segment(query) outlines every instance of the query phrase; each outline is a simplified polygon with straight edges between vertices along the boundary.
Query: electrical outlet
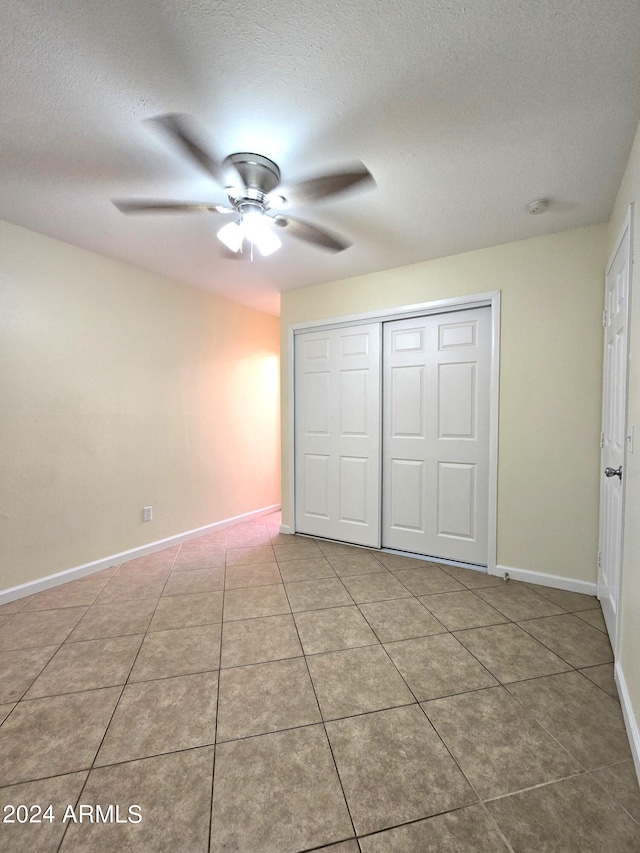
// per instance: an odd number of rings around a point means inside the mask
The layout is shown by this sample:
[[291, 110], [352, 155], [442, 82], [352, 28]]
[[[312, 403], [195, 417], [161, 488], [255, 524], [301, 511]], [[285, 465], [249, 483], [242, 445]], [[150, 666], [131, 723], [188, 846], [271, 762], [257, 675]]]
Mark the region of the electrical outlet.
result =
[[147, 506], [143, 508], [143, 522], [147, 522], [152, 520], [152, 508], [151, 506]]

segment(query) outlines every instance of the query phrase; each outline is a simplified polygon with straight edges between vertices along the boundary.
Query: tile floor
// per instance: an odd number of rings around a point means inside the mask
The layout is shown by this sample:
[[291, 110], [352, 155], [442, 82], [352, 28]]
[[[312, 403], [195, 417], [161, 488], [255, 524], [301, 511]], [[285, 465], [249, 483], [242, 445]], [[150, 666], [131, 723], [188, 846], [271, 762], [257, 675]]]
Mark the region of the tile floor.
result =
[[[279, 535], [276, 514], [214, 533], [0, 607], [0, 805], [52, 806], [53, 822], [0, 824], [2, 851], [92, 851], [286, 853], [321, 849], [333, 853], [412, 853], [419, 851], [640, 852], [640, 797], [612, 674], [612, 654], [597, 601], [587, 596], [496, 579], [475, 572], [303, 538]], [[132, 804], [142, 808], [141, 823], [95, 821], [95, 805], [118, 807], [123, 822]]]

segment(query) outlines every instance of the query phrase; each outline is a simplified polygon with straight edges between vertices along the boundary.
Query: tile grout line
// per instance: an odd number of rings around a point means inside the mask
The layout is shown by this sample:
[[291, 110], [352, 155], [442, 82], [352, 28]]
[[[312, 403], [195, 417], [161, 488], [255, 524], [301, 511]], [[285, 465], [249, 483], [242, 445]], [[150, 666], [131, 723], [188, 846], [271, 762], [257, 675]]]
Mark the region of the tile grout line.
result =
[[[557, 675], [561, 676], [567, 674], [567, 672], [577, 672], [577, 670], [570, 664], [566, 661], [562, 661], [570, 667], [570, 670], [562, 672], [535, 676], [530, 678], [520, 679], [513, 681], [504, 682], [499, 679], [486, 667], [484, 667], [490, 675], [495, 678], [498, 683], [498, 685], [493, 686], [499, 686], [506, 690], [522, 707], [528, 718], [539, 726], [562, 750], [565, 753], [582, 768], [583, 767], [580, 761], [566, 748], [559, 741], [532, 713], [508, 688], [509, 684], [521, 683], [554, 676]], [[482, 661], [479, 660], [473, 652], [469, 649], [456, 637], [462, 646], [483, 666]], [[518, 623], [510, 619], [509, 619], [508, 623], [500, 623], [503, 624], [513, 624], [519, 627]], [[530, 638], [532, 636], [525, 631]], [[543, 643], [539, 644], [547, 648]], [[475, 629], [463, 629], [466, 630], [477, 630]], [[550, 648], [548, 650], [555, 654]], [[532, 637], [535, 641], [538, 638]], [[454, 637], [456, 635], [452, 632], [451, 632]], [[494, 689], [492, 688], [482, 688], [485, 689]], [[440, 697], [444, 699], [448, 697]], [[458, 695], [465, 695], [463, 694], [455, 694]], [[584, 772], [587, 771], [583, 768]]]
[[[578, 758], [566, 747], [559, 740], [547, 727], [542, 721], [538, 719], [530, 709], [513, 693], [509, 690], [507, 685], [503, 685], [511, 697], [513, 697], [523, 709], [527, 717], [538, 725], [560, 748], [567, 756], [575, 762], [582, 772], [586, 773], [588, 770]], [[562, 676], [568, 673], [557, 673], [556, 675]], [[551, 676], [538, 676], [540, 678], [553, 677]], [[510, 684], [516, 684], [520, 682], [510, 682]], [[574, 775], [579, 774], [569, 774], [569, 778]]]
[[[398, 668], [395, 663], [391, 658], [383, 643], [379, 641], [381, 647], [394, 668], [406, 686], [409, 693], [414, 697], [415, 703], [422, 713], [426, 721], [431, 727], [453, 761], [458, 768], [463, 777], [467, 782], [474, 793], [479, 803], [481, 800], [478, 793], [473, 785], [464, 772], [446, 744], [420, 704], [415, 694]], [[326, 725], [321, 711], [321, 716], [323, 720], [323, 725], [325, 729], [325, 734], [330, 747], [335, 766], [342, 786], [342, 780], [341, 780], [331, 745], [328, 735], [326, 731]], [[359, 607], [358, 603], [354, 602], [364, 620], [369, 624]], [[401, 706], [393, 706], [395, 707], [413, 707], [414, 703]], [[309, 670], [309, 675], [315, 693], [315, 685], [313, 685], [313, 679]], [[343, 719], [347, 719], [356, 716], [365, 716], [364, 715], [350, 715], [350, 717], [342, 718]], [[380, 711], [372, 711], [364, 713], [377, 713]], [[409, 594], [417, 600], [417, 597], [412, 593]], [[354, 826], [354, 832], [357, 839], [358, 835], [355, 831], [355, 824]], [[395, 708], [391, 708], [383, 709], [381, 710], [392, 710]], [[344, 795], [344, 787], [343, 789], [343, 794], [345, 797], [345, 804], [346, 802], [346, 795]], [[366, 604], [371, 602], [362, 602]], [[350, 818], [351, 817], [351, 813], [349, 809]], [[353, 818], [351, 818], [352, 822], [353, 825]], [[306, 661], [306, 654], [305, 656], [305, 663]], [[349, 808], [347, 802], [347, 808]]]
[[0, 791], [17, 785], [28, 784], [56, 779], [69, 775], [80, 773], [89, 773], [92, 769], [99, 770], [131, 764], [141, 761], [180, 753], [184, 753], [213, 746], [212, 742], [203, 744], [155, 753], [147, 756], [123, 759], [115, 761], [109, 764], [101, 765], [95, 768], [87, 766], [74, 770], [70, 770], [59, 773], [50, 774], [45, 776], [38, 776], [33, 778], [11, 783], [0, 787]]
[[[48, 660], [44, 664], [35, 677], [31, 681], [18, 700], [10, 700], [10, 702], [1, 704], [10, 704], [15, 701], [14, 706], [9, 713], [0, 724], [0, 728], [4, 725], [22, 701], [30, 701], [25, 699], [26, 694], [31, 688], [35, 682], [40, 676], [65, 644], [69, 635], [73, 632], [88, 610], [90, 606], [90, 604], [85, 612], [71, 629], [65, 638], [57, 647]], [[45, 646], [28, 647], [23, 649], [15, 649], [7, 650], [7, 653], [12, 652], [24, 652], [49, 647]], [[35, 698], [51, 698], [49, 697], [32, 697]], [[43, 611], [34, 611], [38, 613]], [[55, 694], [58, 695], [66, 695], [64, 694]]]
[[407, 598], [397, 599], [386, 599], [379, 602], [364, 602], [356, 603], [359, 613], [365, 620], [367, 624], [382, 646], [386, 642], [402, 642], [408, 639], [419, 639], [444, 633], [451, 633], [436, 616], [429, 611], [424, 604], [418, 600], [417, 596], [412, 596], [425, 610], [429, 614], [436, 620], [443, 630], [427, 634], [420, 634], [413, 637], [404, 638], [403, 640], [393, 640], [383, 641], [380, 637], [378, 632], [362, 610], [362, 605], [376, 604], [388, 601], [405, 601]]
[[[475, 787], [466, 775], [453, 754], [442, 738], [437, 729], [431, 721], [421, 703], [417, 700], [416, 695], [390, 656], [386, 648], [384, 643], [380, 642], [380, 644], [403, 680], [406, 684], [407, 688], [416, 699], [416, 702], [425, 716], [428, 722], [432, 727], [445, 748], [468, 783], [478, 798], [479, 803], [483, 803], [484, 801], [479, 795], [479, 794]], [[479, 688], [472, 691], [466, 691], [456, 694], [448, 694], [447, 696], [438, 698], [448, 698], [449, 695], [465, 695], [469, 693], [478, 692], [484, 689], [495, 689], [496, 686], [499, 686], [506, 690], [506, 685], [494, 676], [475, 655], [460, 642], [456, 636], [456, 638], [461, 646], [472, 655], [483, 669], [492, 677], [497, 681], [497, 685], [494, 685], [483, 688]], [[561, 749], [565, 753], [581, 767], [582, 767], [581, 763], [551, 734], [529, 711], [523, 706], [522, 706], [525, 712], [530, 719], [541, 727], [553, 740]], [[518, 624], [504, 615], [506, 614], [501, 614], [508, 619], [508, 623], [500, 623], [503, 624]], [[366, 617], [362, 612], [358, 604], [356, 603], [359, 611], [366, 621]], [[447, 633], [454, 636], [453, 632], [447, 629]], [[571, 668], [571, 671], [576, 671], [572, 666], [565, 661]], [[417, 601], [418, 596], [412, 593], [412, 595]], [[512, 696], [517, 699], [510, 691], [506, 691]], [[522, 681], [533, 680], [535, 679], [522, 679]], [[540, 678], [548, 676], [536, 676]], [[428, 612], [429, 612], [425, 605], [423, 605]], [[377, 636], [378, 636], [373, 628], [372, 629]], [[582, 772], [587, 772], [584, 768]], [[572, 778], [570, 776], [562, 778]], [[556, 782], [561, 780], [552, 780]], [[518, 792], [509, 792], [513, 794]], [[435, 635], [426, 635], [429, 636], [437, 636]], [[523, 705], [520, 701], [519, 705]], [[578, 774], [570, 774], [574, 776]], [[550, 783], [542, 783], [546, 785]], [[503, 832], [500, 830], [501, 836]], [[434, 614], [431, 614], [436, 618]], [[559, 673], [560, 675], [565, 673]], [[510, 683], [516, 683], [515, 681]], [[431, 700], [425, 700], [426, 702]], [[356, 716], [355, 714], [350, 716]], [[409, 707], [405, 705], [404, 707]], [[484, 600], [480, 597], [481, 600]]]
[[345, 720], [354, 719], [385, 711], [389, 711], [401, 708], [413, 707], [420, 704], [416, 702], [405, 702], [400, 705], [387, 707], [379, 709], [361, 712], [341, 717], [331, 718], [325, 720], [320, 712], [321, 719], [315, 722], [290, 725], [285, 727], [263, 732], [258, 732], [227, 739], [219, 741], [221, 743], [234, 743], [247, 740], [265, 735], [293, 731], [298, 729], [307, 728], [325, 723], [341, 722]]
[[[101, 747], [116, 710], [119, 704], [125, 685], [121, 685], [120, 688], [120, 693], [107, 723], [105, 730], [91, 762], [87, 770], [87, 774], [76, 801], [76, 805], [79, 803], [88, 781], [90, 775], [95, 763], [96, 758]], [[70, 824], [67, 824], [64, 831], [59, 844], [56, 850], [60, 851], [69, 828]]]
[[[149, 621], [148, 625], [129, 670], [127, 678], [121, 687], [119, 695], [108, 721], [101, 739], [88, 770], [87, 775], [81, 789], [76, 806], [83, 794], [92, 771], [95, 769], [95, 763], [106, 736], [120, 703], [126, 687], [128, 679], [132, 671], [148, 632], [148, 629], [154, 616], [160, 601], [160, 597], [158, 597], [155, 607]], [[69, 827], [69, 823], [65, 828], [57, 849], [58, 853], [61, 849], [67, 834]], [[172, 566], [182, 546], [181, 542], [171, 564]], [[162, 588], [163, 590], [168, 580], [168, 575]]]
[[301, 729], [310, 728], [321, 724], [323, 720], [318, 720], [314, 722], [297, 724], [272, 730], [252, 733], [232, 738], [221, 740], [217, 743], [222, 744], [228, 744], [241, 742], [273, 734], [279, 734], [294, 731]]
[[505, 833], [500, 826], [496, 818], [489, 809], [484, 801], [480, 804], [483, 811], [487, 816], [489, 820], [494, 827], [510, 853], [516, 853], [516, 852], [509, 841]]
[[479, 801], [482, 801], [475, 787], [464, 772], [458, 761], [434, 725], [429, 718], [421, 703], [417, 699], [416, 695], [391, 657], [384, 645], [381, 643], [382, 648], [396, 670], [406, 685], [408, 690], [414, 697], [417, 706], [423, 715], [427, 723], [433, 730], [452, 760], [455, 764], [462, 775]]
[[[462, 642], [461, 643], [452, 631], [451, 631], [442, 624], [435, 614], [431, 613], [431, 612], [427, 606], [423, 604], [419, 601], [418, 596], [412, 593], [413, 598], [420, 603], [431, 616], [446, 630], [439, 632], [436, 634], [428, 634], [424, 635], [425, 637], [436, 636], [441, 636], [444, 632], [455, 638], [460, 644], [463, 648], [471, 654], [490, 677], [495, 679], [499, 684], [501, 683], [499, 679], [495, 677], [493, 673], [474, 655], [470, 652]], [[396, 665], [393, 659], [389, 653], [384, 643], [380, 641], [382, 646], [386, 653], [389, 658], [398, 671], [399, 674], [404, 681], [408, 688], [415, 697], [415, 695], [409, 686], [406, 680]], [[473, 691], [462, 691], [464, 692], [456, 695], [463, 695], [463, 693], [475, 692], [478, 690], [487, 689], [489, 688], [477, 688]], [[389, 640], [388, 643], [390, 644], [394, 642], [406, 642], [406, 640]], [[412, 637], [411, 639], [424, 639], [421, 637]], [[360, 611], [365, 619], [367, 618], [364, 613]], [[426, 702], [431, 700], [425, 699], [425, 703]], [[416, 702], [420, 703], [416, 697]], [[432, 726], [431, 720], [428, 721]], [[425, 713], [423, 708], [420, 709]], [[365, 603], [372, 603], [370, 602], [362, 602]], [[375, 629], [372, 629], [376, 634]], [[440, 698], [447, 698], [445, 697], [437, 697]], [[494, 684], [490, 686], [495, 686]], [[397, 600], [399, 599], [394, 599]], [[435, 730], [435, 725], [434, 728]], [[465, 778], [466, 780], [466, 775]]]
[[[513, 684], [517, 684], [544, 678], [550, 678], [554, 676], [563, 676], [570, 672], [579, 672], [579, 670], [555, 652], [536, 637], [532, 636], [528, 631], [524, 631], [527, 635], [538, 642], [557, 657], [569, 666], [571, 668], [563, 672], [553, 673], [549, 673], [545, 675], [539, 675], [528, 678], [519, 679], [516, 681], [511, 681], [503, 682], [495, 676], [487, 669], [487, 670], [498, 682], [498, 686], [503, 687], [522, 707], [528, 718], [539, 726], [560, 748], [567, 755], [581, 768], [581, 771], [562, 778], [571, 778], [576, 775], [580, 775], [580, 772], [585, 773], [590, 771], [582, 765], [582, 764], [555, 736], [541, 721], [537, 719], [527, 707], [509, 690], [508, 685]], [[509, 620], [507, 623], [500, 623], [503, 624], [511, 624], [520, 627], [519, 623], [503, 614], [502, 615]], [[473, 652], [461, 643], [468, 652], [483, 666], [482, 661], [479, 660]], [[550, 782], [540, 783], [541, 784], [533, 787], [541, 787], [546, 784], [551, 784], [555, 781], [562, 781], [560, 780], [551, 780]], [[572, 615], [566, 611], [562, 614], [555, 614], [558, 615]], [[503, 796], [510, 796], [511, 793], [520, 793], [515, 791]], [[465, 630], [476, 630], [472, 628], [462, 629]], [[610, 695], [602, 688], [601, 688], [606, 695]], [[451, 694], [454, 695], [466, 695], [463, 693], [461, 694]], [[591, 681], [584, 676], [583, 676], [587, 681]], [[545, 617], [533, 617], [536, 618], [547, 618]], [[476, 691], [465, 691], [468, 692], [478, 692]], [[491, 688], [481, 688], [484, 689], [493, 689]], [[444, 699], [449, 697], [440, 697]], [[598, 687], [601, 685], [594, 685]], [[560, 605], [555, 606], [560, 607]]]
[[[320, 720], [319, 721], [322, 726], [326, 742], [328, 746], [342, 794], [344, 803], [353, 831], [353, 837], [357, 839], [358, 834], [355, 829], [355, 825], [347, 799], [342, 779], [339, 772], [331, 743], [328, 734], [322, 711], [319, 702], [316, 690], [311, 674], [306, 656], [304, 652], [304, 647], [298, 629], [293, 610], [291, 610], [292, 621], [293, 621], [300, 646], [303, 653], [303, 658], [310, 683], [313, 691]], [[283, 585], [290, 609], [291, 605], [286, 587], [283, 580]], [[359, 850], [361, 845], [357, 842]], [[281, 574], [280, 569], [278, 563], [278, 570]]]
[[[406, 821], [395, 825], [363, 834], [360, 838], [374, 838], [392, 830], [405, 828], [414, 825], [440, 817], [451, 814], [455, 814], [470, 808], [484, 808], [484, 804], [482, 800], [468, 805], [458, 806], [448, 810], [437, 812], [429, 816]], [[512, 853], [514, 853], [513, 849], [507, 841], [507, 849]], [[499, 835], [503, 836], [501, 830]]]
[[[447, 633], [455, 639], [459, 643], [461, 647], [471, 655], [487, 674], [496, 681], [500, 685], [501, 683], [497, 677], [469, 650], [464, 645], [455, 635], [453, 632], [447, 629]], [[460, 694], [453, 694], [456, 695], [462, 695], [469, 692], [476, 692], [483, 689], [490, 689], [498, 685], [488, 685], [485, 687], [477, 688], [472, 691], [464, 691]], [[437, 634], [427, 635], [428, 636], [441, 636], [441, 632]], [[389, 644], [393, 642], [406, 642], [404, 641], [390, 641]], [[446, 697], [436, 697], [439, 698], [447, 698]], [[422, 700], [425, 701], [433, 701], [431, 700]], [[387, 651], [384, 643], [385, 651]]]
[[[502, 681], [494, 674], [490, 673], [501, 685], [543, 677], [547, 677], [552, 675], [563, 674], [563, 672], [576, 671], [575, 667], [567, 661], [563, 659], [552, 650], [527, 632], [523, 631], [528, 637], [553, 654], [569, 668], [569, 670], [562, 670], [558, 672], [534, 676], [523, 679], [517, 679], [513, 681]], [[469, 631], [481, 630], [482, 628], [499, 627], [506, 625], [513, 625], [520, 629], [520, 625], [507, 617], [508, 621], [503, 623], [498, 623], [497, 625], [481, 626], [478, 628], [469, 628], [459, 629], [451, 632], [465, 649], [484, 666], [476, 654], [463, 643], [457, 635]]]
[[[211, 771], [211, 788], [207, 842], [207, 849], [208, 853], [211, 851], [213, 827], [213, 807], [215, 784], [215, 775], [217, 759], [217, 745], [218, 747], [217, 735], [219, 712], [221, 680], [221, 674], [222, 670], [221, 665], [222, 649], [224, 630], [224, 613], [226, 586], [227, 556], [228, 546], [225, 544], [225, 564], [223, 570], [222, 599], [218, 664], [217, 694], [216, 697], [216, 712], [214, 730], [213, 755], [213, 761]], [[225, 543], [227, 542], [227, 535], [225, 535]]]
[[[530, 620], [522, 620], [519, 622], [512, 622], [519, 627], [530, 637], [538, 642], [568, 665], [574, 670], [578, 671], [579, 667], [572, 664], [565, 658], [556, 651], [554, 651], [551, 647], [534, 635], [529, 632], [521, 623], [531, 621], [537, 621], [534, 619]], [[600, 664], [587, 664], [582, 668], [585, 668], [591, 665], [596, 666], [608, 663], [613, 663], [613, 657], [611, 661], [605, 661]], [[560, 614], [556, 614], [556, 616], [567, 616], [565, 615], [573, 616], [574, 614], [567, 612]], [[599, 630], [592, 627], [594, 626], [590, 626], [593, 630], [597, 631]], [[538, 617], [541, 618], [554, 618], [552, 617]]]
[[[90, 774], [90, 769], [87, 769], [85, 778], [83, 783], [79, 791], [74, 804], [74, 809], [77, 808], [85, 788], [88, 779]], [[56, 848], [56, 853], [61, 850], [63, 843], [70, 825], [70, 823], [67, 823], [61, 836], [60, 841]], [[58, 778], [56, 777], [47, 777], [50, 778]], [[66, 774], [59, 774], [62, 775], [68, 775]], [[85, 772], [84, 770], [79, 772]]]
[[[77, 806], [84, 791], [90, 775], [93, 769], [103, 769], [122, 766], [150, 759], [157, 758], [189, 752], [215, 745], [216, 744], [204, 744], [186, 748], [153, 754], [148, 756], [138, 757], [115, 762], [96, 768], [91, 767], [46, 777], [41, 777], [32, 780], [28, 780], [23, 784], [30, 784], [33, 782], [46, 781], [77, 773], [82, 773], [86, 772], [87, 775], [80, 791], [76, 799], [75, 804]], [[59, 845], [56, 849], [60, 851], [62, 845], [70, 824], [68, 824], [64, 832]]]
[[[37, 680], [61, 649], [65, 642], [64, 640], [52, 654], [50, 658], [46, 661], [33, 680], [29, 684], [25, 690], [19, 698], [15, 700], [10, 700], [16, 702], [13, 711], [19, 702], [26, 701], [25, 696], [33, 686]], [[3, 722], [4, 724], [12, 712], [9, 713]], [[46, 646], [42, 647], [34, 647], [35, 649], [40, 648], [46, 648]], [[33, 697], [36, 698], [49, 698], [47, 697]], [[57, 694], [61, 696], [65, 694]]]
[[633, 822], [640, 826], [640, 819], [631, 814], [619, 799], [607, 789], [603, 783], [593, 776], [593, 773], [597, 770], [603, 769], [603, 767], [614, 767], [618, 764], [624, 763], [624, 761], [633, 761], [633, 759], [626, 759], [622, 762], [618, 762], [598, 768], [596, 768], [592, 771], [587, 771], [587, 775], [606, 792], [606, 794], [618, 804]]
[[589, 771], [582, 768], [575, 772], [553, 779], [534, 784], [515, 791], [511, 791], [501, 794], [483, 799], [481, 803], [486, 804], [506, 799], [515, 795], [526, 793], [553, 785], [562, 782], [580, 777], [589, 775]]

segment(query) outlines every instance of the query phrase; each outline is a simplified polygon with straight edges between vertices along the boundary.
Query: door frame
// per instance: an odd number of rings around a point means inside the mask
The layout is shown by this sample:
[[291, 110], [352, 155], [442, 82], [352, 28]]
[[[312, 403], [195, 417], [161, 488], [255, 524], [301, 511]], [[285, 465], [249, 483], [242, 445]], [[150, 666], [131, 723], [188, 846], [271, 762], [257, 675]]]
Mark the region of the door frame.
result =
[[[289, 466], [288, 487], [291, 524], [280, 529], [284, 533], [296, 532], [295, 498], [295, 335], [299, 333], [376, 322], [380, 323], [471, 308], [489, 307], [491, 311], [490, 396], [488, 518], [487, 573], [497, 574], [497, 507], [498, 471], [499, 386], [501, 290], [492, 291], [408, 305], [398, 306], [322, 319], [290, 324], [288, 328], [288, 355], [289, 359], [288, 378], [289, 405], [288, 418], [289, 436], [287, 455]], [[381, 428], [382, 404], [379, 414]]]
[[[606, 281], [616, 256], [627, 233], [628, 233], [628, 270], [627, 301], [625, 323], [626, 351], [625, 355], [624, 414], [625, 439], [623, 447], [621, 512], [620, 551], [616, 593], [617, 613], [615, 623], [615, 635], [610, 640], [615, 659], [617, 660], [620, 635], [620, 612], [622, 581], [624, 566], [624, 530], [627, 460], [631, 438], [628, 428], [629, 374], [631, 300], [633, 265], [633, 234], [634, 204], [630, 203], [626, 216], [606, 265], [605, 274], [605, 311], [606, 309]], [[599, 521], [598, 554], [596, 588], [600, 600], [600, 565], [603, 537], [603, 517], [604, 483], [602, 479], [602, 451], [599, 457], [600, 488], [599, 503]], [[603, 336], [603, 404], [604, 402], [604, 390], [606, 362], [606, 332]], [[604, 405], [601, 418], [604, 419]]]

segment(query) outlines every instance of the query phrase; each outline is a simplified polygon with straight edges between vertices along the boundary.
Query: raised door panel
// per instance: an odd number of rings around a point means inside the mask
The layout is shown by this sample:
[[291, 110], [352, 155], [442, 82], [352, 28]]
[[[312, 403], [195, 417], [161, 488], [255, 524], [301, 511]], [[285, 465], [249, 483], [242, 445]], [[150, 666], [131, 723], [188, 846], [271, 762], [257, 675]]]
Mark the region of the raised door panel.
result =
[[371, 346], [371, 334], [369, 330], [361, 331], [362, 327], [357, 327], [352, 330], [339, 329], [337, 333], [340, 341], [340, 356], [346, 360], [357, 357], [362, 357], [367, 358], [370, 352]]
[[329, 435], [329, 401], [330, 375], [328, 371], [311, 372], [306, 375], [303, 391], [303, 404], [301, 426], [306, 435]]
[[391, 400], [391, 415], [389, 423], [392, 436], [405, 437], [425, 438], [424, 416], [425, 412], [424, 399], [424, 389], [425, 369], [423, 365], [406, 365], [392, 368], [389, 374], [389, 380], [391, 384], [389, 396]]
[[438, 322], [438, 336], [439, 350], [443, 351], [449, 349], [460, 349], [466, 347], [475, 347], [477, 343], [477, 333], [478, 323], [475, 319], [470, 321], [452, 322]]
[[438, 501], [438, 536], [456, 539], [474, 540], [476, 536], [475, 509], [477, 501], [476, 486], [476, 464], [444, 462], [439, 462], [438, 467], [437, 479]]
[[420, 533], [424, 533], [424, 470], [425, 464], [422, 460], [399, 459], [389, 459], [390, 483], [385, 485], [391, 492], [389, 525], [393, 529], [399, 531], [407, 530]]
[[438, 364], [437, 386], [438, 434], [439, 439], [475, 439], [477, 434], [477, 366], [474, 361]]
[[[367, 437], [370, 418], [368, 416], [368, 369], [340, 370], [338, 381], [339, 389], [338, 409], [339, 413], [339, 429], [341, 437]], [[327, 400], [327, 408], [330, 402]]]
[[304, 490], [302, 495], [303, 501], [303, 510], [305, 517], [314, 517], [320, 519], [329, 519], [328, 485], [329, 479], [329, 456], [308, 453], [303, 456], [304, 473], [303, 478]]
[[411, 321], [405, 327], [392, 330], [387, 341], [386, 347], [392, 354], [421, 353], [425, 353], [425, 330], [424, 326], [415, 324], [415, 322]]
[[314, 336], [309, 339], [304, 341], [303, 348], [303, 356], [307, 370], [314, 368], [318, 362], [322, 362], [326, 365], [330, 357], [330, 338], [325, 334], [318, 336]]
[[338, 516], [339, 521], [344, 524], [367, 526], [369, 519], [368, 502], [368, 484], [370, 480], [370, 460], [365, 457], [357, 457], [341, 456], [339, 460], [339, 483]]

